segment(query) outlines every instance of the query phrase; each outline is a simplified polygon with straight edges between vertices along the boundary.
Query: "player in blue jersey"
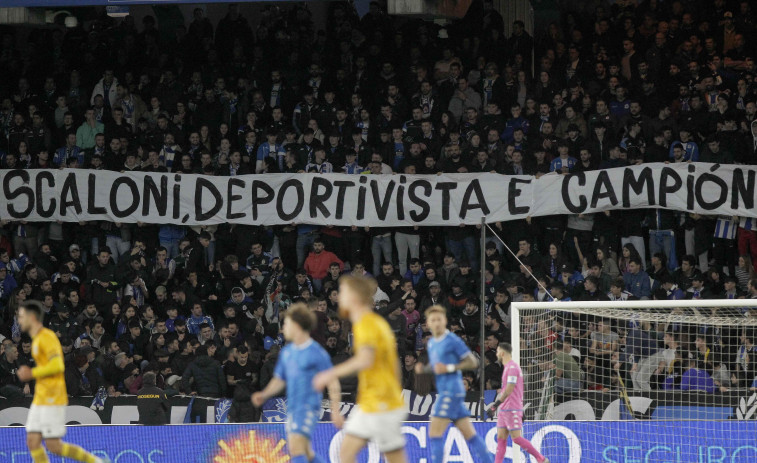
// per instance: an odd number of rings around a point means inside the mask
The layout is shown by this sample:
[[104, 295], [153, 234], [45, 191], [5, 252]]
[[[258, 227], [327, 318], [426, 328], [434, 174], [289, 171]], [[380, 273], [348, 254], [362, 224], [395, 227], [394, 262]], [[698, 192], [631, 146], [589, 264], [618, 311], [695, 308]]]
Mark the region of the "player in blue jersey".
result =
[[444, 448], [443, 436], [450, 422], [458, 428], [466, 440], [470, 449], [476, 457], [474, 461], [485, 463], [491, 463], [492, 459], [483, 439], [477, 435], [470, 418], [470, 411], [465, 405], [465, 392], [462, 380], [461, 370], [475, 370], [478, 366], [478, 360], [459, 337], [447, 330], [447, 320], [445, 307], [434, 305], [425, 310], [426, 323], [433, 336], [428, 342], [427, 348], [429, 359], [429, 365], [416, 364], [416, 373], [435, 374], [436, 387], [438, 394], [431, 413], [431, 419], [429, 432], [432, 463], [442, 463]]
[[[320, 418], [322, 394], [311, 387], [313, 378], [318, 373], [331, 368], [332, 364], [328, 353], [310, 337], [310, 332], [316, 325], [316, 318], [304, 303], [295, 303], [288, 309], [283, 326], [283, 333], [287, 343], [280, 353], [274, 372], [274, 376], [263, 391], [252, 394], [252, 403], [259, 408], [266, 400], [277, 395], [286, 387], [288, 421], [287, 419], [288, 442], [292, 463], [325, 462], [313, 452], [311, 444], [311, 435]], [[331, 416], [335, 426], [340, 428], [344, 421], [339, 411], [341, 399], [340, 381], [334, 380], [328, 386], [331, 408]]]

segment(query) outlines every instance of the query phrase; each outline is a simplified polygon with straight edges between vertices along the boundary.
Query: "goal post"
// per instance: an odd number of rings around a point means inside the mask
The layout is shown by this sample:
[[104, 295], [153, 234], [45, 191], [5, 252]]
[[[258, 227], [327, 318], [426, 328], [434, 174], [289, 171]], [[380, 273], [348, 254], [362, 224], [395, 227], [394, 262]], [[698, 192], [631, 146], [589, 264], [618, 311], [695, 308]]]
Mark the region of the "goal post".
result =
[[[757, 378], [757, 299], [697, 300], [668, 300], [536, 302], [512, 302], [510, 312], [513, 359], [520, 365], [524, 375], [524, 413], [526, 438], [536, 429], [542, 453], [553, 461], [569, 461], [569, 447], [585, 448], [580, 461], [588, 463], [611, 461], [635, 461], [636, 456], [613, 457], [613, 447], [621, 448], [627, 440], [637, 442], [639, 461], [650, 463], [703, 461], [693, 446], [705, 428], [710, 435], [722, 428], [719, 438], [724, 449], [737, 441], [723, 423], [727, 420], [757, 419], [757, 392], [749, 390]], [[568, 445], [545, 437], [544, 430], [554, 424], [569, 425], [579, 422], [583, 433]], [[672, 456], [657, 450], [667, 438], [682, 440]], [[737, 462], [757, 461], [757, 442], [755, 452], [748, 455], [738, 451], [724, 461]], [[515, 445], [511, 454], [513, 463], [534, 462]], [[603, 458], [587, 450], [605, 448]], [[680, 436], [689, 436], [690, 442]]]

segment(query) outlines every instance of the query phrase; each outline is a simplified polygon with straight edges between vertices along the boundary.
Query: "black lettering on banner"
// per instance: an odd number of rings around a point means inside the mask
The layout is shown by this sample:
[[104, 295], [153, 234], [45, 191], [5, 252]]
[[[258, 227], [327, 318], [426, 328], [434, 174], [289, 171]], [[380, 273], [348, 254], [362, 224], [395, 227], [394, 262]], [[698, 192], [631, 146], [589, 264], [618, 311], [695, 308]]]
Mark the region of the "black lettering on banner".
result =
[[[275, 199], [275, 192], [266, 182], [258, 180], [254, 180], [252, 184], [252, 198], [253, 220], [258, 220], [259, 206], [270, 203]], [[262, 191], [266, 194], [261, 197], [258, 193]]]
[[588, 202], [584, 194], [579, 194], [579, 205], [577, 206], [571, 202], [570, 195], [570, 180], [574, 177], [578, 179], [578, 186], [585, 186], [586, 182], [586, 178], [584, 172], [580, 172], [575, 174], [571, 174], [563, 177], [562, 188], [562, 199], [564, 204], [570, 212], [577, 214], [582, 213], [585, 211]]
[[164, 175], [160, 177], [160, 189], [150, 175], [145, 175], [143, 182], [143, 200], [142, 215], [145, 217], [149, 216], [150, 212], [150, 205], [154, 200], [158, 216], [163, 217], [166, 215], [168, 203], [168, 187], [167, 189], [168, 178]]
[[91, 215], [102, 215], [106, 214], [106, 208], [101, 206], [97, 206], [95, 202], [97, 194], [96, 183], [96, 174], [88, 174], [88, 186], [87, 190], [88, 198], [87, 213]]
[[41, 170], [36, 174], [35, 183], [36, 207], [38, 216], [45, 218], [49, 218], [53, 216], [56, 210], [57, 202], [55, 198], [51, 198], [48, 209], [44, 209], [43, 200], [43, 187], [42, 183], [45, 179], [47, 183], [47, 188], [54, 191], [55, 183], [55, 177], [52, 171]]
[[449, 220], [450, 210], [450, 191], [457, 188], [457, 183], [453, 182], [438, 182], [435, 187], [436, 190], [442, 190], [442, 220]]
[[[360, 186], [358, 190], [358, 207], [356, 216], [357, 220], [363, 220], [365, 216], [365, 199], [367, 188], [364, 186]], [[367, 176], [361, 174], [359, 181], [361, 184], [365, 184], [368, 181]]]
[[[715, 210], [727, 202], [728, 186], [724, 180], [713, 173], [705, 172], [705, 173], [700, 174], [696, 180], [695, 191], [696, 199], [699, 206], [705, 210], [710, 211]], [[711, 202], [707, 202], [703, 190], [708, 187], [703, 186], [705, 182], [710, 182], [715, 184], [720, 189], [718, 198]], [[720, 166], [717, 163], [710, 171], [713, 172]]]
[[[318, 211], [326, 218], [330, 217], [330, 212], [324, 203], [330, 198], [333, 191], [332, 183], [324, 178], [317, 176], [313, 176], [311, 183], [311, 190], [309, 206], [310, 217], [315, 219], [318, 215]], [[319, 192], [320, 187], [324, 187], [324, 193]]]
[[[195, 220], [199, 222], [205, 221], [214, 216], [220, 211], [223, 206], [223, 199], [221, 194], [216, 187], [210, 180], [198, 176], [196, 181], [195, 190], [195, 196], [194, 200], [195, 204]], [[212, 196], [215, 203], [207, 212], [203, 212], [202, 202], [203, 196], [203, 192], [206, 188]]]
[[[16, 219], [20, 219], [28, 217], [35, 205], [34, 194], [34, 190], [29, 186], [30, 178], [28, 171], [24, 170], [12, 170], [4, 177], [3, 186], [3, 192], [6, 200], [13, 200], [21, 196], [26, 196], [27, 200], [26, 208], [18, 211], [13, 204], [8, 203], [8, 212], [9, 216]], [[19, 177], [24, 184], [12, 190], [10, 188], [10, 181]]]
[[744, 179], [744, 169], [738, 169], [738, 168], [733, 171], [731, 208], [736, 210], [741, 209], [751, 210], [754, 209], [755, 195], [755, 178], [757, 173], [753, 170], [747, 170], [747, 180], [746, 185]]
[[[111, 213], [117, 218], [123, 218], [128, 216], [135, 212], [139, 207], [140, 197], [138, 188], [135, 181], [129, 177], [117, 177], [111, 186], [109, 196]], [[132, 203], [125, 210], [120, 210], [118, 206], [118, 189], [123, 184], [127, 185], [131, 191], [131, 195]]]
[[527, 214], [530, 210], [530, 206], [516, 206], [516, 199], [522, 195], [522, 191], [517, 184], [528, 184], [532, 183], [532, 179], [523, 179], [515, 177], [510, 179], [508, 187], [508, 210], [511, 215]]
[[693, 174], [696, 170], [696, 166], [693, 164], [688, 164], [688, 170], [689, 174], [687, 177], [687, 193], [686, 197], [687, 201], [687, 210], [694, 210], [694, 199], [695, 201], [694, 185], [695, 183]]
[[78, 189], [77, 179], [76, 175], [72, 172], [65, 179], [61, 189], [60, 199], [60, 215], [65, 216], [69, 206], [73, 206], [75, 211], [76, 215], [81, 215], [83, 211], [79, 194]]
[[243, 188], [246, 186], [246, 182], [242, 178], [236, 177], [230, 177], [227, 181], [227, 201], [226, 220], [232, 220], [239, 219], [245, 217], [246, 214], [242, 212], [234, 213], [232, 212], [233, 206], [233, 202], [242, 199], [242, 195], [232, 193], [235, 186]]
[[400, 184], [397, 189], [396, 202], [397, 218], [401, 221], [405, 219], [404, 206], [404, 200], [405, 184], [407, 181], [406, 175], [400, 175]]
[[595, 182], [593, 194], [592, 192], [591, 209], [596, 208], [599, 201], [606, 198], [609, 199], [612, 206], [616, 206], [618, 203], [617, 197], [607, 171], [601, 170], [603, 171], [599, 171], [598, 176]]
[[[304, 206], [304, 189], [302, 184], [299, 180], [291, 179], [282, 183], [279, 189], [277, 200], [276, 208], [279, 218], [285, 222], [290, 222], [300, 214]], [[297, 198], [295, 207], [291, 213], [287, 214], [284, 210], [284, 201], [287, 191], [290, 187], [294, 187], [297, 194]]]
[[[459, 215], [461, 219], [465, 219], [468, 210], [481, 209], [482, 213], [484, 216], [490, 213], [490, 210], [486, 202], [480, 183], [477, 179], [473, 179], [468, 185], [464, 194]], [[474, 193], [476, 197], [476, 203], [471, 203], [471, 197]]]
[[631, 208], [630, 189], [637, 195], [641, 195], [646, 188], [647, 195], [647, 203], [650, 207], [655, 205], [654, 183], [653, 170], [649, 167], [644, 167], [639, 173], [638, 177], [634, 177], [634, 170], [630, 168], [625, 168], [623, 174], [622, 208]]
[[[181, 188], [179, 183], [181, 180], [181, 175], [174, 175], [174, 184], [172, 189], [173, 193], [173, 202], [172, 215], [173, 219], [179, 219], [181, 212]], [[195, 198], [197, 195], [197, 191], [195, 191]]]
[[391, 200], [391, 196], [394, 191], [395, 185], [395, 181], [392, 180], [388, 182], [386, 190], [384, 194], [383, 202], [380, 196], [378, 182], [374, 180], [370, 182], [370, 185], [374, 204], [379, 220], [385, 220]]
[[429, 216], [431, 208], [428, 202], [417, 195], [416, 190], [419, 188], [423, 188], [424, 196], [427, 198], [431, 196], [433, 188], [430, 182], [426, 180], [416, 180], [408, 185], [408, 195], [411, 202], [422, 209], [420, 213], [412, 209], [409, 213], [411, 219], [416, 222], [421, 222]]
[[342, 219], [344, 212], [344, 201], [347, 188], [355, 186], [355, 183], [351, 181], [346, 181], [338, 180], [333, 182], [333, 186], [337, 188], [337, 202], [335, 215], [335, 219]]
[[[661, 171], [660, 178], [659, 200], [658, 202], [660, 207], [667, 207], [667, 194], [677, 192], [684, 183], [678, 174], [674, 169], [667, 167], [663, 167]], [[669, 184], [669, 179], [673, 179], [673, 183]]]

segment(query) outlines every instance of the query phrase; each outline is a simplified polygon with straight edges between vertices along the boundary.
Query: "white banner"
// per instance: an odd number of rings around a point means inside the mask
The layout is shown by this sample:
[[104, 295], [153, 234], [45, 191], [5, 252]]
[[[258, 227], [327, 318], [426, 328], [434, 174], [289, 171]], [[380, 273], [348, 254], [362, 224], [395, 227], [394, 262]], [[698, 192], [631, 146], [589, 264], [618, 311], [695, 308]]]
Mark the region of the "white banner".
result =
[[540, 178], [491, 174], [396, 175], [292, 174], [248, 175], [234, 177], [76, 170], [1, 170], [0, 220], [44, 221], [57, 220], [69, 222], [100, 220], [128, 223], [177, 223], [191, 225], [231, 222], [260, 225], [300, 224], [378, 226], [449, 226], [480, 223], [483, 216], [488, 223], [548, 215], [588, 213], [614, 209], [660, 208], [714, 215], [719, 214], [755, 217], [755, 167], [696, 163], [692, 164], [652, 164], [569, 175], [548, 174]]

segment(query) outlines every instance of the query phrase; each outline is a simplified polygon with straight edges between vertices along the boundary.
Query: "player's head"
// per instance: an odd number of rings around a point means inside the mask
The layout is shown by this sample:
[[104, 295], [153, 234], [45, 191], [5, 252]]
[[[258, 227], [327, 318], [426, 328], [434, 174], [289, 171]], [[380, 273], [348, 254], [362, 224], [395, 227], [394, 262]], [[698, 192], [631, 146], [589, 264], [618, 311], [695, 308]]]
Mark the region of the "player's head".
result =
[[20, 304], [18, 312], [18, 322], [22, 331], [27, 332], [35, 326], [37, 326], [42, 323], [45, 311], [43, 306], [40, 302], [33, 300], [26, 300]]
[[340, 317], [347, 318], [352, 310], [359, 310], [372, 309], [373, 305], [373, 298], [377, 289], [377, 284], [375, 280], [366, 277], [353, 275], [344, 275], [339, 280], [339, 294], [338, 299]]
[[315, 328], [316, 320], [314, 313], [310, 311], [306, 304], [299, 302], [291, 305], [288, 309], [284, 320], [283, 329], [284, 338], [288, 341], [292, 341], [304, 334], [308, 335]]
[[433, 305], [425, 311], [426, 323], [432, 335], [439, 336], [443, 334], [446, 328], [447, 324], [446, 309], [440, 305]]
[[510, 358], [512, 354], [512, 347], [511, 343], [503, 342], [498, 345], [497, 351], [497, 355], [498, 359], [502, 360], [505, 358]]

